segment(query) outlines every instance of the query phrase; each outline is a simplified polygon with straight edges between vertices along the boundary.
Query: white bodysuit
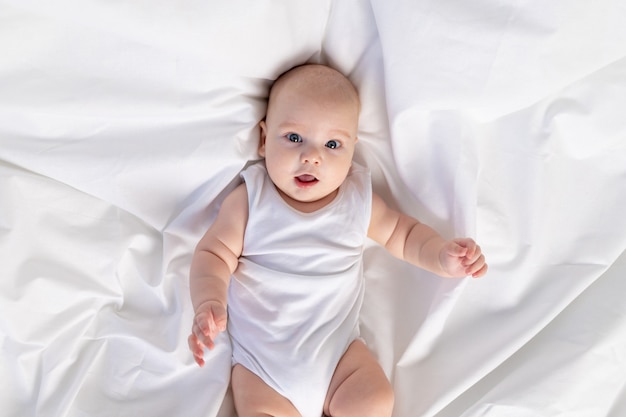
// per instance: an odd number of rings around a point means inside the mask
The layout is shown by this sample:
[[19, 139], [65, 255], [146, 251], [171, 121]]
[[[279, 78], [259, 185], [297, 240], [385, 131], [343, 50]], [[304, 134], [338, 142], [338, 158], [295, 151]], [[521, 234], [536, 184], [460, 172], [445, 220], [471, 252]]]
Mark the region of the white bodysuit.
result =
[[328, 205], [313, 213], [300, 213], [284, 201], [267, 175], [263, 162], [251, 166], [241, 174], [246, 184], [249, 203], [249, 217], [245, 232], [243, 250], [238, 267], [231, 279], [228, 298], [229, 330], [233, 345], [233, 364], [242, 364], [280, 394], [290, 400], [303, 417], [320, 417], [330, 381], [338, 363], [350, 344], [359, 335], [358, 318], [363, 297], [362, 252], [370, 221], [372, 193], [370, 175], [367, 169], [354, 164], [335, 199]]

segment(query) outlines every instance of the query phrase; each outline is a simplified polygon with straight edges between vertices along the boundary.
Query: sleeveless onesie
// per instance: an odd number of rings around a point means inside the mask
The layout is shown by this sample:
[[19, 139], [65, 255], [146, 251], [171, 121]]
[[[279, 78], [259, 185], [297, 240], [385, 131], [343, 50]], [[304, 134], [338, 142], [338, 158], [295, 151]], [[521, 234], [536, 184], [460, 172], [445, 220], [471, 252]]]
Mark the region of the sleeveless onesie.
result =
[[240, 364], [255, 374], [276, 391], [289, 400], [304, 417], [320, 417], [330, 381], [338, 363], [352, 341], [359, 336], [358, 319], [363, 297], [362, 254], [370, 219], [372, 191], [369, 171], [354, 163], [334, 200], [314, 213], [303, 213], [289, 206], [278, 193], [267, 173], [264, 163], [260, 162], [247, 168], [241, 175], [245, 182], [248, 194], [249, 217], [245, 231], [243, 250], [237, 269], [231, 278], [228, 297], [228, 328], [233, 347], [233, 365]]

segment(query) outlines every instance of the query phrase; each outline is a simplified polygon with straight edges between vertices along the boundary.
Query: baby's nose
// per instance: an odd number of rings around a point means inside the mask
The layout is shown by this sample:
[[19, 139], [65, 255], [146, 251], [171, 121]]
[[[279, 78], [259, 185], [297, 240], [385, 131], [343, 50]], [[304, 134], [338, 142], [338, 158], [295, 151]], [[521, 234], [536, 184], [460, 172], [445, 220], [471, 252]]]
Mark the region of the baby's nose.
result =
[[321, 153], [317, 148], [313, 147], [310, 147], [304, 151], [303, 152], [301, 158], [302, 159], [302, 163], [307, 163], [315, 165], [319, 165], [321, 163], [322, 159]]

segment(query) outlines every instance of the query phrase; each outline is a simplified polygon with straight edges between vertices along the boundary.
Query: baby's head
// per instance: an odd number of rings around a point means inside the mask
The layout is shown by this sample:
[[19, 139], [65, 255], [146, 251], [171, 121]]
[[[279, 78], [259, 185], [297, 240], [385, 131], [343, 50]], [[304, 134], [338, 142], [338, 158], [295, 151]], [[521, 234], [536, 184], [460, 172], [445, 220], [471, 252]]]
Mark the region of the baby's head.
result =
[[303, 65], [286, 72], [277, 79], [270, 92], [266, 118], [261, 123], [261, 140], [258, 153], [265, 158], [269, 176], [287, 202], [305, 203], [331, 201], [348, 174], [356, 144], [360, 104], [357, 91], [350, 81], [338, 71], [322, 65]]

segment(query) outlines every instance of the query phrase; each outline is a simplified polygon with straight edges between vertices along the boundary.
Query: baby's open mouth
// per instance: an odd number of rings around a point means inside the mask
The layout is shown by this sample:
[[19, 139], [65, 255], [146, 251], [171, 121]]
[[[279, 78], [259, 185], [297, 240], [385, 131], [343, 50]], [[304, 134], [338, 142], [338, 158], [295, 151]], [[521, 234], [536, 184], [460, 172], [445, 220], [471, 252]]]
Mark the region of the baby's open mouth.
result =
[[312, 175], [306, 174], [295, 177], [296, 183], [301, 186], [307, 186], [312, 185], [318, 182], [318, 179]]

